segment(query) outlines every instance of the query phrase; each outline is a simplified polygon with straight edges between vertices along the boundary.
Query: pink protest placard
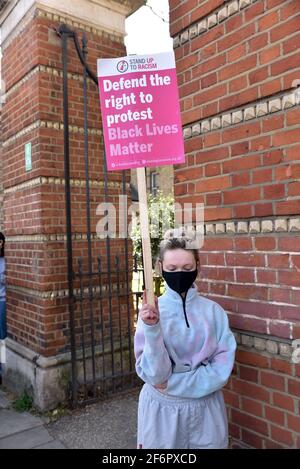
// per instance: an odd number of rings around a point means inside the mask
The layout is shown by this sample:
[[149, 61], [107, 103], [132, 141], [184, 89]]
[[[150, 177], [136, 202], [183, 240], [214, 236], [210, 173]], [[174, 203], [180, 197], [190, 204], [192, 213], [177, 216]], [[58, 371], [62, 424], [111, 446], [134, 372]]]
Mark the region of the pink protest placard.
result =
[[97, 63], [99, 87], [107, 165], [107, 170], [121, 170], [131, 168], [168, 165], [184, 163], [185, 161], [177, 82], [174, 52], [141, 56], [137, 55], [113, 59], [99, 59]]

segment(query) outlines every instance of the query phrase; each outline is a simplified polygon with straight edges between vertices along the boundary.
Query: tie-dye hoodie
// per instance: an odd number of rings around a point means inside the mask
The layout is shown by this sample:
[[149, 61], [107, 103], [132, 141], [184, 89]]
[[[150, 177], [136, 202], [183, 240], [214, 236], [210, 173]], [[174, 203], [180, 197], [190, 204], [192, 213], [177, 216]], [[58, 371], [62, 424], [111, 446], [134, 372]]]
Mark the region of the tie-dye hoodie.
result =
[[[134, 341], [134, 346], [136, 361], [136, 371], [139, 377], [145, 382], [152, 385], [160, 384], [167, 381], [167, 387], [164, 392], [169, 395], [190, 398], [199, 398], [209, 394], [223, 387], [227, 382], [233, 368], [235, 356], [236, 344], [235, 338], [229, 327], [227, 314], [219, 304], [200, 295], [194, 283], [187, 293], [185, 304], [180, 294], [174, 291], [165, 283], [166, 292], [158, 298], [160, 319], [156, 325], [146, 325], [139, 316]], [[185, 318], [183, 305], [186, 309], [186, 318]]]

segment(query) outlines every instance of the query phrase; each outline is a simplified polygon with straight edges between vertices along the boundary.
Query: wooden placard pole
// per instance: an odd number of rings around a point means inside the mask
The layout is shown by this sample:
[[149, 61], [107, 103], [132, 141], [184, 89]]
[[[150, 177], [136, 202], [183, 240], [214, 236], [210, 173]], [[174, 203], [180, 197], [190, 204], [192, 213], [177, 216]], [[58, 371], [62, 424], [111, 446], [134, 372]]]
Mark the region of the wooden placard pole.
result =
[[146, 185], [145, 168], [140, 166], [137, 170], [137, 180], [139, 200], [140, 227], [141, 231], [142, 245], [143, 258], [144, 270], [145, 281], [146, 299], [147, 303], [154, 306], [155, 305], [154, 296], [153, 283], [152, 260], [150, 238], [149, 224], [148, 213], [148, 207]]

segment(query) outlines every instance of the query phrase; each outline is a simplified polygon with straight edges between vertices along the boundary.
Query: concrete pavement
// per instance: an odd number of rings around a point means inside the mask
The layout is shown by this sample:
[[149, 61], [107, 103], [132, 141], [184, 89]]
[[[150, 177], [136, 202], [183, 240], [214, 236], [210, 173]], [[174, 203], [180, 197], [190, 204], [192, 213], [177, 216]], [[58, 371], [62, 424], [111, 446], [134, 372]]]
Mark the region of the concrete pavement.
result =
[[107, 399], [85, 407], [70, 411], [55, 421], [50, 421], [27, 412], [20, 413], [12, 409], [12, 404], [6, 397], [0, 386], [0, 449], [84, 449], [136, 449], [137, 413], [139, 389], [134, 389], [120, 395], [115, 395]]
[[34, 416], [27, 412], [20, 413], [12, 409], [10, 401], [6, 397], [3, 391], [0, 390], [0, 449], [64, 449], [64, 445], [58, 440], [52, 437], [45, 426], [45, 422], [39, 417]]

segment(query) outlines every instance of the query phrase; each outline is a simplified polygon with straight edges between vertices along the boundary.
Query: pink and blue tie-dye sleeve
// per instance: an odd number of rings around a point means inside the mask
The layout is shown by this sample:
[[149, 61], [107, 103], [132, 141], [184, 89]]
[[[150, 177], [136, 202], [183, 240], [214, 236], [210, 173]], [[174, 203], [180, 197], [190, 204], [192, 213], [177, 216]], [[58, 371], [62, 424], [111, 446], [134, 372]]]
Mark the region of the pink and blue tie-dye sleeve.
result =
[[134, 340], [134, 349], [136, 361], [135, 367], [138, 375], [144, 382], [153, 385], [160, 384], [168, 380], [172, 372], [172, 364], [164, 343], [160, 322], [154, 325], [146, 325], [139, 317]]
[[234, 336], [229, 327], [227, 313], [220, 307], [218, 307], [218, 313], [216, 316], [216, 332], [217, 346], [213, 354], [206, 362], [206, 366], [202, 365], [190, 371], [173, 373], [168, 380], [168, 385], [165, 391], [169, 395], [191, 398], [199, 398], [207, 395], [223, 387], [227, 382], [234, 366], [235, 352], [237, 344]]

